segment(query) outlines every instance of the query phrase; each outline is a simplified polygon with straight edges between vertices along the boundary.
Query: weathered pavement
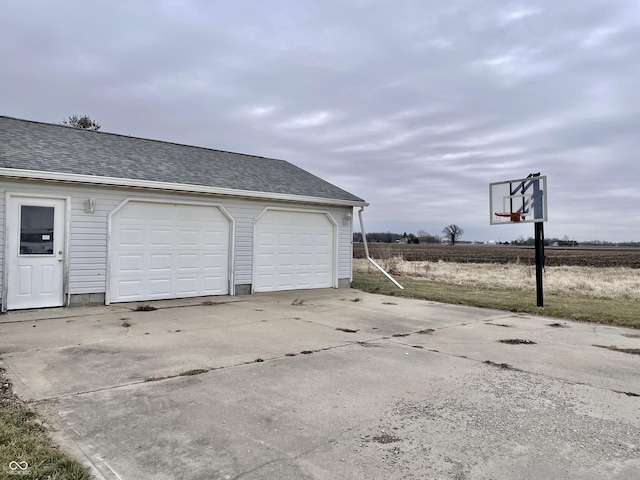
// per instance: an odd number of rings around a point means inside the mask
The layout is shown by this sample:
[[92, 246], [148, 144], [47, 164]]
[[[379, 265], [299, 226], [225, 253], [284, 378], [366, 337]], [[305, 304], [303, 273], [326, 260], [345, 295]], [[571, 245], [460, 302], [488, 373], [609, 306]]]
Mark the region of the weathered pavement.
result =
[[[352, 290], [320, 290], [214, 298], [205, 306], [202, 299], [153, 303], [159, 310], [147, 312], [131, 311], [136, 305], [15, 312], [0, 317], [0, 365], [5, 366], [18, 394], [34, 401], [58, 428], [56, 439], [95, 470], [97, 478], [116, 479], [412, 479], [640, 479], [640, 356], [601, 347], [640, 348], [640, 331], [374, 295]], [[499, 340], [527, 340], [532, 344], [508, 344]]]

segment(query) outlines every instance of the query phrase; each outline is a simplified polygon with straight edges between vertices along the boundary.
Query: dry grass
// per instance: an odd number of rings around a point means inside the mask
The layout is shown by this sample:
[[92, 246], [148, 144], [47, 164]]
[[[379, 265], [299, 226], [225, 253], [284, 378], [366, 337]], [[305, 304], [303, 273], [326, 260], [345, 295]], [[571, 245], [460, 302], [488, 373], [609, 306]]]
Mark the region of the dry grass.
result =
[[0, 368], [0, 479], [41, 479], [62, 480], [66, 479], [87, 480], [94, 478], [88, 468], [68, 456], [57, 447], [50, 438], [41, 418], [31, 408], [12, 393], [11, 384], [4, 374], [4, 369]]
[[[521, 264], [488, 264], [414, 261], [410, 262], [394, 256], [387, 257], [376, 261], [391, 274], [451, 284], [472, 286], [482, 288], [495, 288], [535, 293], [536, 283], [535, 267]], [[571, 266], [545, 267], [544, 276], [544, 292], [551, 294], [588, 297], [592, 298], [640, 302], [640, 269], [617, 267], [600, 268]], [[366, 259], [354, 259], [354, 273], [369, 274], [377, 271]]]

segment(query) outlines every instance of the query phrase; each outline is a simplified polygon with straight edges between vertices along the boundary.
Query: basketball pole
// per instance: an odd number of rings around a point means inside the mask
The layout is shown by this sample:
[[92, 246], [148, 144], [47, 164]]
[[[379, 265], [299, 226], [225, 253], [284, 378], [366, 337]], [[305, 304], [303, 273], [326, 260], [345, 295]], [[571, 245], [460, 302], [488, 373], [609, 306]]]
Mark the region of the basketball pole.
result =
[[536, 285], [537, 307], [544, 307], [543, 296], [543, 270], [545, 261], [544, 250], [544, 239], [543, 222], [535, 222], [535, 253], [536, 275]]

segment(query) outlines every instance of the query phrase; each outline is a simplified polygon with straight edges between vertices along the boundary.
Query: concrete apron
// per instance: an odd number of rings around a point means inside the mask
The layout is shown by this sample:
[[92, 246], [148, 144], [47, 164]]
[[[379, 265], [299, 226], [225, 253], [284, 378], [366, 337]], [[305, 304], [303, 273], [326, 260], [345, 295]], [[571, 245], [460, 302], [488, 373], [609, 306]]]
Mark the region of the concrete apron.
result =
[[[133, 311], [136, 305], [15, 312], [0, 317], [0, 363], [6, 368], [18, 394], [37, 402], [38, 408], [60, 427], [55, 438], [93, 468], [98, 479], [172, 479], [235, 478], [322, 479], [351, 478], [563, 479], [640, 478], [640, 396], [640, 360], [640, 356], [599, 347], [640, 348], [639, 331], [368, 294], [353, 290], [317, 290], [153, 303], [157, 311]], [[503, 343], [499, 340], [525, 340], [532, 343]]]

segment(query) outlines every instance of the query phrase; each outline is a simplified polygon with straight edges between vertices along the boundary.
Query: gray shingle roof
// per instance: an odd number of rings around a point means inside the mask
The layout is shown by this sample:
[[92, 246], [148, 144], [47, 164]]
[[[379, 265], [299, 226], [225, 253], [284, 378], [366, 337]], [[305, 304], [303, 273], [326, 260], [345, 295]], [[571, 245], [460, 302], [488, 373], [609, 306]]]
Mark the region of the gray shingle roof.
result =
[[286, 161], [114, 134], [84, 130], [52, 124], [43, 123], [0, 116], [0, 168], [7, 168], [137, 180], [181, 184], [288, 195], [296, 195], [359, 203], [363, 200]]

